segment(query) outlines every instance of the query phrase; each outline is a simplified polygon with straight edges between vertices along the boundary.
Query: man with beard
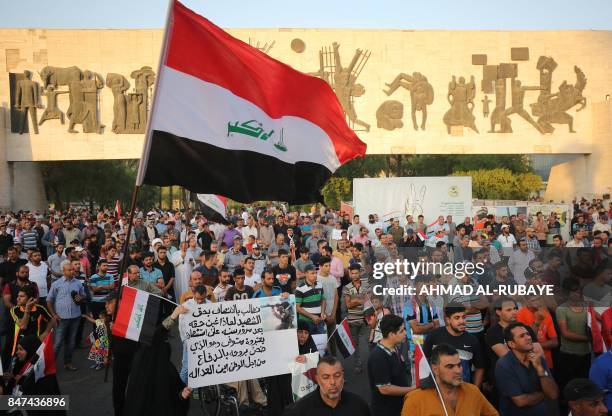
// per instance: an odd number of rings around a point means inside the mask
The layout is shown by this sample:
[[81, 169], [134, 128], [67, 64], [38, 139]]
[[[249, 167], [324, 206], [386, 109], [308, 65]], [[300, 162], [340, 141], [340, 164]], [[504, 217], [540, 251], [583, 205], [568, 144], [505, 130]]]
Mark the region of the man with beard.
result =
[[512, 322], [504, 330], [504, 336], [509, 352], [497, 361], [495, 372], [496, 383], [500, 397], [500, 404], [501, 413], [505, 416], [536, 416], [548, 414], [547, 400], [556, 400], [558, 396], [558, 388], [549, 371], [546, 362], [542, 353], [535, 350], [533, 341], [526, 326], [519, 322]]
[[370, 412], [368, 406], [362, 398], [355, 394], [343, 390], [344, 382], [344, 371], [342, 365], [339, 360], [332, 356], [321, 357], [318, 363], [316, 376], [318, 388], [296, 402], [285, 411], [284, 416], [319, 416], [333, 414], [337, 416], [369, 416]]
[[[432, 350], [430, 361], [433, 376], [439, 388], [442, 399], [450, 414], [457, 416], [472, 416], [476, 415], [487, 416], [498, 416], [499, 414], [487, 400], [477, 387], [462, 380], [462, 366], [458, 350], [447, 344], [440, 344]], [[408, 394], [403, 404], [402, 416], [410, 416], [443, 415], [445, 411], [434, 385], [424, 386]]]
[[[485, 362], [479, 341], [476, 337], [466, 331], [466, 307], [459, 303], [454, 303], [450, 302], [444, 309], [446, 326], [433, 330], [426, 339], [423, 348], [425, 355], [430, 357], [434, 346], [444, 343], [452, 346], [459, 351], [463, 368], [463, 380], [474, 384], [480, 388], [483, 380]], [[472, 374], [472, 367], [476, 370]]]

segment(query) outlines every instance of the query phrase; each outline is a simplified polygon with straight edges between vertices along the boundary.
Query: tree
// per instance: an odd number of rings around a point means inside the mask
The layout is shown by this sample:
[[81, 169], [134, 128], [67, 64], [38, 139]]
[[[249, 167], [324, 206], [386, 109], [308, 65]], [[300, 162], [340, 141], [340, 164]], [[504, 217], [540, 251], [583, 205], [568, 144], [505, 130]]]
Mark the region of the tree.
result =
[[478, 169], [480, 170], [461, 171], [455, 172], [451, 176], [472, 176], [472, 197], [479, 199], [490, 199], [507, 200], [516, 199], [523, 200], [528, 199], [531, 193], [539, 190], [542, 186], [542, 182], [540, 177], [532, 173], [514, 173], [508, 169]]
[[[94, 161], [76, 161], [46, 162], [42, 163], [41, 169], [43, 176], [43, 180], [48, 200], [61, 210], [71, 202], [85, 203], [91, 206], [95, 205], [113, 207], [117, 199], [127, 212], [134, 188], [136, 173], [138, 165], [132, 161], [114, 160], [96, 160]], [[138, 201], [138, 206], [150, 207], [158, 202], [159, 188], [151, 186], [143, 186], [140, 191]]]
[[340, 209], [340, 202], [351, 199], [351, 192], [352, 182], [350, 179], [343, 177], [331, 177], [322, 190], [326, 206], [336, 209]]

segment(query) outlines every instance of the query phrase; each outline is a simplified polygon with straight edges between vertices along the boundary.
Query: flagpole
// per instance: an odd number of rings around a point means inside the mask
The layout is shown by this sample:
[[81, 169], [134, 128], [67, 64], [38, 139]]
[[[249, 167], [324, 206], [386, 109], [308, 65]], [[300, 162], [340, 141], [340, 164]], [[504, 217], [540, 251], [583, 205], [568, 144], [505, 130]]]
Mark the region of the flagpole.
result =
[[157, 74], [157, 82], [151, 104], [151, 109], [148, 115], [147, 125], [141, 158], [140, 161], [136, 181], [136, 186], [141, 186], [143, 183], [149, 156], [152, 139], [152, 130], [151, 121], [155, 111], [158, 94], [160, 90], [161, 81], [161, 73], [162, 67], [166, 60], [167, 54], [167, 48], [169, 35], [171, 31], [170, 26], [173, 7], [175, 0], [169, 0], [167, 9], [164, 34], [159, 58]]
[[340, 323], [336, 325], [336, 326], [328, 338], [327, 341], [329, 344], [329, 341], [338, 329], [341, 324], [342, 326], [342, 322], [343, 322], [348, 318], [344, 318]]
[[[138, 194], [139, 194], [140, 186], [136, 185], [133, 192], [129, 214], [128, 219], [128, 227], [127, 227], [125, 244], [122, 248], [122, 257], [118, 273], [119, 282], [120, 283], [127, 264], [127, 258], [129, 257], [128, 248], [130, 245], [131, 233], [133, 225], [134, 216]], [[114, 322], [117, 314], [118, 308], [122, 293], [122, 287], [121, 282], [118, 289], [118, 295], [113, 310], [111, 322]], [[104, 382], [107, 382], [109, 366], [105, 365], [105, 371]], [[108, 357], [112, 357], [112, 342], [109, 342], [109, 348]]]
[[437, 392], [441, 402], [443, 409], [445, 413], [445, 416], [449, 416], [448, 411], [447, 409], [438, 384], [434, 373], [428, 361], [420, 344], [416, 344], [416, 347], [420, 349], [421, 351], [422, 356], [422, 360], [424, 360], [428, 367]]
[[[143, 182], [151, 144], [151, 135], [152, 131], [151, 124], [152, 117], [154, 112], [161, 81], [161, 69], [167, 54], [167, 42], [170, 31], [169, 27], [174, 3], [175, 0], [169, 0], [167, 8], [163, 41], [161, 48], [159, 61], [158, 64], [157, 81], [147, 121], [147, 125], [142, 155], [140, 161], [134, 190], [131, 203], [126, 242], [123, 248], [123, 257], [119, 271], [119, 277], [121, 280], [127, 261], [127, 250], [130, 240], [135, 208], [138, 194]], [[118, 291], [118, 296], [114, 307], [112, 319], [114, 320], [116, 316], [122, 292], [122, 285], [120, 285]], [[107, 382], [109, 366], [106, 366], [105, 373], [104, 382]], [[112, 342], [109, 345], [109, 357], [112, 357]]]

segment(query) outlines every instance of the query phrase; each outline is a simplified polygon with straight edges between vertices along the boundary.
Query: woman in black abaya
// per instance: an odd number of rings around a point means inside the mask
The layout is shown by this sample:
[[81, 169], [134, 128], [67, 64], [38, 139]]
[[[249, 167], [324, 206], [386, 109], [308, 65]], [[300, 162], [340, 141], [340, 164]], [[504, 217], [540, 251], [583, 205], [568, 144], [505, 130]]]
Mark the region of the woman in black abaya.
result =
[[[42, 377], [36, 382], [32, 367], [38, 359], [36, 352], [42, 343], [39, 338], [33, 335], [29, 335], [20, 339], [16, 351], [17, 361], [11, 373], [10, 379], [5, 390], [5, 394], [9, 394], [12, 392], [20, 391], [22, 395], [33, 395], [37, 396], [44, 395], [61, 395], [57, 379], [55, 374], [47, 375]], [[66, 410], [27, 410], [28, 415], [61, 416], [66, 416]]]
[[170, 360], [171, 350], [167, 338], [169, 329], [173, 326], [179, 315], [188, 312], [184, 307], [178, 306], [169, 317], [164, 320], [157, 328], [150, 346], [142, 345], [135, 356], [129, 378], [125, 404], [123, 414], [133, 416], [148, 416], [187, 415], [191, 390], [181, 380], [177, 370]]

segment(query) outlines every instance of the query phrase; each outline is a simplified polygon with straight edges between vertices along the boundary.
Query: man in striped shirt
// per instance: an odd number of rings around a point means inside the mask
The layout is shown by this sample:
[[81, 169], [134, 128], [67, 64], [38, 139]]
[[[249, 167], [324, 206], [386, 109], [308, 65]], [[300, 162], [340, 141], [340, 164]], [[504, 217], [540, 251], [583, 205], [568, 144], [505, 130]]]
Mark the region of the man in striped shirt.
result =
[[310, 265], [305, 268], [305, 284], [297, 288], [295, 292], [296, 303], [296, 307], [298, 314], [298, 319], [306, 322], [310, 328], [310, 334], [322, 334], [326, 333], [326, 329], [325, 322], [326, 316], [324, 312], [326, 307], [326, 303], [323, 294], [323, 287], [317, 280], [317, 274], [314, 266]]
[[22, 245], [24, 251], [31, 249], [38, 249], [38, 235], [37, 231], [32, 229], [30, 221], [24, 221], [24, 229], [20, 235], [20, 242]]
[[362, 285], [361, 276], [361, 267], [357, 264], [352, 264], [349, 268], [349, 274], [351, 279], [351, 283], [347, 284], [342, 291], [348, 314], [347, 320], [352, 337], [356, 344], [354, 358], [354, 369], [357, 374], [361, 374], [362, 370], [362, 361], [359, 353], [360, 349], [359, 346], [363, 337], [366, 333], [367, 327], [364, 318], [364, 305], [366, 293], [366, 288]]

